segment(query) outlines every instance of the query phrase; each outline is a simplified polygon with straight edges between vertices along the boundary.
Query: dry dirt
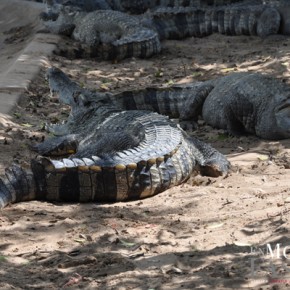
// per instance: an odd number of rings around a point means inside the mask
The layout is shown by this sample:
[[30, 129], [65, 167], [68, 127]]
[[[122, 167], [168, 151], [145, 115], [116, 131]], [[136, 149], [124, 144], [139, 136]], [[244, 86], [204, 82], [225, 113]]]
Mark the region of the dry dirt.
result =
[[[170, 289], [282, 289], [290, 287], [289, 235], [290, 217], [290, 148], [290, 140], [276, 141], [261, 140], [253, 136], [230, 137], [204, 124], [201, 119], [198, 131], [192, 133], [226, 154], [232, 165], [232, 172], [225, 178], [210, 178], [198, 177], [190, 180], [185, 184], [148, 199], [126, 203], [104, 204], [65, 204], [32, 201], [15, 204], [4, 209], [0, 216], [0, 289]], [[116, 63], [93, 60], [67, 60], [56, 56], [51, 59], [51, 64], [59, 67], [84, 86], [96, 90], [113, 92], [154, 85], [166, 86], [175, 83], [203, 80], [238, 71], [259, 71], [271, 74], [289, 82], [290, 39], [283, 36], [273, 36], [263, 40], [253, 37], [226, 37], [217, 34], [203, 39], [192, 38], [182, 41], [166, 41], [162, 54], [147, 60], [129, 59]], [[0, 121], [0, 172], [14, 160], [24, 165], [36, 154], [29, 150], [30, 145], [46, 137], [43, 127], [45, 122], [56, 122], [66, 118], [68, 109], [49, 96], [48, 88], [43, 76], [44, 70], [12, 113], [12, 121], [3, 117]], [[7, 41], [13, 45], [18, 38], [10, 34]], [[277, 244], [280, 251], [275, 251]]]

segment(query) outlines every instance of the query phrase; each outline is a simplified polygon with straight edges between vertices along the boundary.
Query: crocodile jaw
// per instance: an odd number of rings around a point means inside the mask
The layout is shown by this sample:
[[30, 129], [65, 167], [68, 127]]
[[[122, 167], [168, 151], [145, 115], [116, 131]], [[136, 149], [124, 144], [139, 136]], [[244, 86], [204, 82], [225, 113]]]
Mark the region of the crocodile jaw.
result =
[[51, 95], [59, 98], [60, 102], [72, 106], [76, 105], [75, 104], [76, 95], [81, 93], [82, 88], [81, 88], [59, 69], [55, 67], [52, 67], [47, 70], [46, 77], [49, 83], [50, 91]]

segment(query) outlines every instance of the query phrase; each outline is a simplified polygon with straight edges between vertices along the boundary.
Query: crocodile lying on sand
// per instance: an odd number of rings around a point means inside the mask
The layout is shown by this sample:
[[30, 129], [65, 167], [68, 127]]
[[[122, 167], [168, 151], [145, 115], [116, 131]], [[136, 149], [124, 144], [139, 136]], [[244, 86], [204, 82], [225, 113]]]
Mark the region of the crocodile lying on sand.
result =
[[152, 26], [158, 32], [160, 39], [182, 39], [186, 37], [202, 37], [217, 33], [228, 35], [251, 35], [263, 37], [273, 34], [277, 34], [280, 28], [281, 17], [277, 9], [264, 5], [251, 5], [247, 6], [241, 5], [232, 5], [232, 6], [217, 8], [182, 8], [178, 9], [174, 8], [161, 8], [150, 14]]
[[265, 37], [279, 32], [281, 20], [280, 14], [277, 9], [266, 5], [231, 5], [218, 8], [161, 8], [146, 14], [137, 16], [129, 15], [123, 12], [108, 10], [99, 10], [87, 13], [68, 7], [63, 7], [55, 21], [44, 21], [45, 25], [49, 32], [71, 36], [77, 43], [67, 45], [65, 41], [59, 45], [59, 48], [56, 53], [69, 58], [76, 58], [99, 57], [103, 59], [115, 59], [119, 60], [129, 57], [137, 57], [146, 58], [159, 53], [161, 49], [160, 39], [180, 39], [191, 36], [202, 37], [215, 33], [231, 35], [257, 35], [261, 37]]
[[272, 77], [256, 73], [235, 73], [217, 80], [214, 84], [214, 88], [206, 98], [202, 108], [202, 115], [204, 119], [208, 124], [218, 128], [225, 129], [230, 133], [234, 135], [238, 135], [242, 133], [249, 133], [254, 134], [262, 138], [275, 140], [280, 139], [290, 138], [290, 86]]
[[[157, 194], [171, 187], [182, 183], [195, 173], [199, 173], [210, 176], [219, 176], [227, 173], [229, 169], [229, 163], [223, 155], [209, 145], [195, 138], [190, 137], [167, 117], [153, 112], [142, 110], [134, 110], [124, 111], [116, 106], [109, 95], [97, 93], [84, 89], [68, 78], [63, 72], [56, 68], [50, 68], [47, 74], [51, 92], [59, 96], [60, 101], [71, 106], [71, 113], [65, 124], [49, 126], [49, 130], [57, 135], [35, 146], [34, 150], [43, 155], [32, 160], [29, 172], [16, 165], [6, 170], [5, 178], [0, 179], [0, 209], [11, 203], [28, 200], [73, 201], [83, 202], [94, 201], [103, 201], [110, 202], [144, 198]], [[44, 156], [59, 156], [56, 160]]]
[[77, 41], [77, 48], [74, 50], [63, 51], [60, 46], [58, 53], [61, 55], [66, 55], [72, 53], [74, 57], [99, 57], [103, 59], [121, 59], [129, 57], [135, 57], [146, 58], [151, 56], [160, 52], [161, 48], [160, 41], [157, 32], [147, 27], [141, 23], [140, 19], [135, 16], [131, 16], [118, 11], [104, 10], [100, 10], [88, 13], [72, 10], [64, 8], [56, 21], [47, 21], [45, 24], [49, 31], [53, 33], [70, 36]]
[[55, 21], [58, 17], [61, 11], [65, 6], [69, 6], [75, 8], [80, 11], [87, 12], [91, 12], [97, 10], [112, 10], [112, 8], [106, 0], [48, 0], [44, 1], [46, 4], [46, 11], [41, 13], [40, 14], [40, 18], [45, 21], [51, 20]]
[[[141, 14], [145, 12], [149, 9], [163, 8], [167, 7], [176, 8], [187, 7], [196, 8], [200, 7], [221, 6], [229, 5], [237, 3], [241, 3], [253, 5], [254, 4], [263, 4], [266, 0], [46, 0], [47, 10], [49, 11], [53, 10], [58, 13], [60, 5], [74, 7], [82, 10], [83, 11], [90, 12], [96, 10], [114, 10], [124, 12], [128, 12], [134, 14]], [[275, 0], [268, 0], [268, 2], [278, 5]], [[49, 12], [48, 15], [42, 14], [47, 20], [48, 18]]]
[[149, 88], [132, 91], [125, 91], [110, 97], [117, 106], [127, 110], [151, 110], [168, 116], [171, 118], [178, 118], [182, 121], [196, 122], [199, 115], [210, 125], [214, 127], [227, 130], [231, 135], [239, 135], [247, 133], [253, 134], [265, 139], [281, 139], [290, 138], [290, 86], [275, 78], [258, 73], [235, 73], [209, 81], [172, 86], [167, 88]]

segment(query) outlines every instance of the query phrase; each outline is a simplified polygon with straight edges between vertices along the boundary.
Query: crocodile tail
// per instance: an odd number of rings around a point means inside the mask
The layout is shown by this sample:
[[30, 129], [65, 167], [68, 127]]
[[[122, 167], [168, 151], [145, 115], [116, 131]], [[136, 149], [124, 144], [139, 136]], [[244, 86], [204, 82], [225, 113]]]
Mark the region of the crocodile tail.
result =
[[[231, 6], [217, 10], [218, 11], [212, 14], [218, 13], [218, 17], [217, 24], [219, 33], [229, 35], [252, 35], [256, 36], [265, 37], [269, 35], [278, 33], [280, 25], [281, 18], [279, 13], [277, 9], [264, 5], [251, 5], [247, 6], [241, 5]], [[214, 27], [212, 31], [215, 31]]]
[[191, 143], [184, 139], [180, 145], [175, 151], [163, 156], [156, 158], [152, 158], [135, 163], [125, 164], [119, 164], [112, 167], [107, 167], [97, 166], [93, 158], [77, 158], [57, 160], [51, 160], [44, 157], [40, 157], [34, 161], [33, 171], [39, 175], [35, 180], [37, 190], [45, 200], [54, 201], [87, 202], [91, 201], [104, 202], [111, 202], [140, 199], [149, 197], [159, 193], [173, 186], [180, 184], [190, 177], [197, 166], [195, 158], [191, 153]]
[[119, 60], [130, 57], [147, 58], [159, 53], [161, 50], [161, 46], [158, 34], [154, 31], [150, 29], [142, 29], [134, 33], [115, 41], [111, 44], [104, 44], [99, 47], [99, 54], [102, 59], [109, 60], [113, 59]]
[[182, 7], [178, 9], [174, 8], [168, 8], [166, 7], [157, 9], [152, 15], [152, 21], [159, 35], [160, 39], [182, 39], [186, 37], [194, 36], [199, 37], [208, 35], [204, 27], [204, 20], [202, 20], [204, 17], [204, 10], [197, 8], [186, 7]]
[[263, 38], [269, 35], [273, 34], [277, 34], [280, 28], [281, 21], [281, 17], [280, 13], [276, 8], [268, 7], [263, 11], [258, 20], [257, 27], [257, 35]]
[[156, 112], [160, 114], [168, 116], [171, 118], [178, 118], [181, 120], [190, 120], [197, 121], [198, 116], [201, 115], [202, 106], [206, 98], [214, 86], [211, 82], [197, 82], [193, 84], [174, 85], [170, 87], [162, 88], [154, 87], [137, 90], [126, 91], [110, 96], [113, 103], [119, 108], [126, 110], [147, 110]]
[[188, 7], [176, 9], [172, 8], [158, 8], [152, 15], [152, 22], [158, 32], [160, 39], [182, 39], [189, 36], [202, 37], [215, 33], [230, 35], [256, 35], [263, 37], [277, 33], [279, 29], [281, 21], [281, 16], [277, 9], [264, 5], [229, 5], [231, 6], [215, 7], [214, 8], [202, 7], [198, 8]]
[[101, 202], [113, 202], [140, 199], [150, 197], [182, 183], [194, 174], [200, 173], [209, 176], [219, 176], [227, 173], [229, 168], [229, 163], [223, 155], [208, 145], [194, 138], [189, 138], [185, 137], [177, 148], [171, 152], [163, 156], [125, 165], [121, 164], [110, 167], [104, 167], [95, 165], [93, 158], [51, 160], [45, 157], [39, 157], [33, 160], [31, 164], [32, 172], [23, 170], [20, 166], [14, 165], [10, 168], [6, 170], [4, 179], [0, 179], [0, 209], [11, 203], [32, 200], [64, 201], [69, 202], [88, 202], [92, 201]]
[[32, 200], [36, 198], [35, 196], [34, 183], [33, 177], [32, 173], [23, 169], [19, 165], [14, 164], [5, 170], [5, 177], [2, 179], [0, 179], [0, 209], [8, 205], [8, 204], [17, 202], [21, 201]]
[[160, 41], [158, 35], [154, 30], [144, 29], [136, 33], [125, 38], [125, 37], [111, 43], [107, 43], [101, 44], [95, 47], [92, 47], [78, 43], [73, 42], [69, 40], [64, 44], [60, 44], [54, 52], [58, 55], [63, 56], [70, 59], [85, 58], [100, 58], [106, 60], [121, 60], [125, 58], [133, 57], [144, 58], [148, 58], [154, 55], [159, 53], [161, 50], [161, 46]]

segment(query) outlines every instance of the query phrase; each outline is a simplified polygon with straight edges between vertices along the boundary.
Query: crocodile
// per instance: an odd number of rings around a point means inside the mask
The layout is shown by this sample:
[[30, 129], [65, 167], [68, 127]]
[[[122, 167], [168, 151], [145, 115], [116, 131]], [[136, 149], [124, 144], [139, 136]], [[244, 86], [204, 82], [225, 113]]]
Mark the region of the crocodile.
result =
[[265, 5], [234, 5], [230, 6], [209, 8], [182, 8], [178, 9], [174, 8], [162, 8], [158, 9], [151, 14], [151, 19], [152, 27], [155, 27], [159, 35], [160, 39], [182, 39], [186, 37], [203, 37], [215, 33], [219, 33], [227, 35], [251, 35], [263, 37], [273, 34], [277, 34], [280, 28], [281, 17], [280, 14], [276, 8]]
[[[205, 21], [205, 24], [199, 24], [207, 26], [211, 25], [213, 29], [210, 33], [217, 32], [233, 35], [246, 33], [249, 34], [247, 25], [253, 25], [253, 18], [256, 19], [255, 22], [259, 22], [261, 26], [266, 25], [266, 27], [261, 27], [262, 31], [256, 34], [262, 37], [268, 36], [267, 29], [271, 29], [269, 34], [273, 34], [277, 33], [277, 24], [281, 20], [280, 30], [279, 32], [283, 34], [290, 34], [290, 25], [289, 21], [290, 11], [290, 5], [288, 0], [134, 0], [111, 0], [109, 4], [112, 10], [120, 10], [120, 11], [140, 14], [149, 10], [154, 13], [156, 11], [165, 9], [167, 16], [167, 22], [172, 20], [171, 18], [176, 16], [168, 16], [174, 11], [186, 8], [199, 8], [207, 10], [198, 13], [196, 20], [191, 20], [188, 22], [201, 22]], [[226, 23], [231, 21], [233, 26], [237, 26], [235, 31], [228, 31], [222, 28], [229, 24]], [[212, 13], [206, 11], [210, 8], [219, 8], [214, 14], [212, 20], [209, 19], [209, 15], [207, 15]], [[183, 23], [182, 20], [182, 16], [187, 19], [192, 16], [181, 15], [181, 16], [177, 22], [177, 26]], [[216, 22], [218, 22], [219, 29], [214, 27]], [[267, 6], [267, 12], [260, 6]], [[260, 12], [261, 10], [264, 11], [262, 18]], [[199, 15], [205, 12], [205, 16]], [[210, 25], [207, 21], [213, 21]], [[276, 15], [278, 10], [280, 16]], [[248, 9], [253, 10], [248, 13]], [[167, 10], [167, 8], [172, 8], [171, 10]], [[243, 11], [239, 10], [243, 7]], [[272, 11], [268, 9], [272, 7]], [[195, 36], [194, 34], [189, 36]]]
[[44, 21], [48, 21], [50, 20], [55, 21], [58, 17], [60, 13], [64, 6], [69, 6], [75, 8], [79, 11], [90, 12], [97, 10], [112, 10], [112, 8], [106, 0], [47, 0], [45, 1], [44, 1], [46, 5], [46, 11], [40, 13], [40, 18]]
[[166, 116], [151, 111], [141, 110], [123, 110], [115, 105], [109, 95], [95, 92], [82, 88], [59, 69], [54, 67], [48, 69], [47, 76], [51, 92], [58, 95], [60, 101], [71, 106], [71, 112], [65, 124], [49, 125], [48, 129], [54, 136], [33, 147], [40, 155], [31, 160], [31, 167], [28, 171], [15, 164], [5, 170], [5, 175], [0, 181], [0, 209], [11, 203], [30, 200], [67, 201], [88, 202], [90, 201], [111, 202], [138, 199], [152, 196], [187, 180], [190, 176], [198, 173], [209, 176], [218, 176], [227, 174], [230, 165], [225, 156], [209, 145], [194, 137], [191, 137]]
[[258, 73], [252, 73], [242, 72], [240, 73], [235, 73], [215, 79], [202, 82], [191, 83], [161, 88], [154, 87], [130, 91], [125, 91], [111, 96], [112, 101], [119, 107], [128, 110], [139, 110], [143, 109], [152, 111], [169, 116], [171, 118], [177, 118], [186, 125], [189, 122], [197, 123], [199, 115], [203, 118], [205, 122], [213, 127], [226, 130], [229, 134], [237, 136], [244, 134], [253, 134], [261, 138], [273, 140], [290, 138], [290, 86], [271, 76]]
[[147, 58], [159, 53], [161, 49], [160, 39], [180, 39], [191, 36], [202, 37], [217, 32], [229, 35], [257, 35], [263, 37], [271, 34], [275, 34], [279, 31], [280, 25], [280, 14], [276, 9], [264, 6], [251, 6], [251, 9], [245, 8], [203, 9], [186, 8], [177, 10], [169, 8], [163, 10], [159, 10], [140, 18], [117, 11], [101, 10], [88, 13], [81, 12], [65, 13], [60, 14], [56, 21], [49, 21], [45, 22], [46, 26], [50, 32], [70, 36], [76, 41], [67, 45], [66, 41], [59, 44], [56, 54], [70, 58], [85, 58], [98, 57], [105, 60], [121, 60], [125, 58], [132, 57]]
[[193, 8], [189, 7], [173, 8], [160, 8], [142, 15], [129, 15], [120, 11], [106, 10], [97, 10], [89, 13], [73, 9], [69, 6], [63, 6], [56, 19], [57, 20], [49, 20], [44, 22], [47, 29], [52, 33], [65, 35], [70, 37], [76, 41], [67, 45], [66, 41], [59, 44], [56, 54], [70, 58], [83, 58], [98, 57], [105, 60], [121, 60], [128, 57], [134, 57], [147, 58], [159, 53], [161, 49], [160, 41], [164, 39], [181, 39], [192, 36], [199, 37], [203, 37], [215, 33], [219, 33], [229, 35], [257, 35], [261, 37], [265, 37], [269, 35], [278, 33], [281, 25], [281, 19], [280, 12], [274, 7], [266, 5], [251, 5], [239, 4], [227, 6], [217, 7], [207, 7]]
[[[135, 1], [129, 0], [108, 0], [108, 2], [114, 10], [120, 10], [124, 12], [128, 12], [136, 14], [140, 14], [145, 12], [149, 9], [152, 10], [152, 9], [169, 7], [173, 8], [190, 7], [196, 7], [219, 6], [242, 2], [245, 1], [250, 1], [248, 0], [133, 0]], [[257, 1], [253, 0], [251, 1]]]
[[150, 9], [151, 10], [156, 8], [167, 7], [177, 8], [184, 7], [196, 7], [218, 6], [231, 5], [236, 3], [259, 4], [263, 4], [263, 0], [45, 0], [48, 10], [60, 11], [59, 10], [60, 5], [74, 7], [82, 10], [83, 11], [90, 12], [96, 10], [115, 10], [128, 13], [135, 14], [141, 14], [145, 12]]
[[[48, 30], [53, 33], [70, 36], [76, 41], [77, 46], [73, 52], [74, 56], [81, 57], [99, 57], [106, 60], [111, 59], [119, 60], [129, 57], [135, 57], [146, 58], [151, 56], [160, 52], [161, 48], [159, 37], [157, 32], [143, 25], [139, 18], [117, 11], [103, 10], [99, 10], [88, 13], [74, 10], [71, 11], [68, 7], [63, 9], [56, 21], [46, 21], [45, 24]], [[70, 50], [62, 50], [61, 44], [57, 54], [69, 56]]]
[[235, 73], [220, 79], [214, 84], [214, 88], [205, 99], [202, 109], [202, 115], [204, 119], [208, 124], [218, 128], [225, 129], [230, 133], [234, 135], [238, 135], [242, 133], [247, 133], [254, 134], [265, 139], [281, 139], [290, 138], [290, 86], [270, 76], [257, 73]]

